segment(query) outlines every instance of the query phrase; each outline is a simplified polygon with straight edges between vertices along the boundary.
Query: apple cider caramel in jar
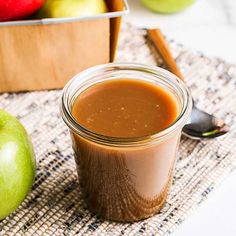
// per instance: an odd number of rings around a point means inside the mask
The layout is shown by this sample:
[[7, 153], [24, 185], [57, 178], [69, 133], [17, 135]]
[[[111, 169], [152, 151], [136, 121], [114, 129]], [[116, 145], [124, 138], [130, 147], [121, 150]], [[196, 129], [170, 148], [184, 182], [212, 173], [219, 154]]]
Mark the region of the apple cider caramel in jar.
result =
[[62, 117], [70, 129], [78, 174], [84, 199], [89, 209], [102, 217], [110, 220], [131, 222], [146, 218], [158, 212], [165, 202], [171, 184], [182, 127], [186, 123], [191, 111], [191, 98], [185, 85], [172, 74], [162, 69], [138, 64], [128, 64], [112, 63], [91, 68], [79, 74], [70, 81], [64, 89], [62, 100]]

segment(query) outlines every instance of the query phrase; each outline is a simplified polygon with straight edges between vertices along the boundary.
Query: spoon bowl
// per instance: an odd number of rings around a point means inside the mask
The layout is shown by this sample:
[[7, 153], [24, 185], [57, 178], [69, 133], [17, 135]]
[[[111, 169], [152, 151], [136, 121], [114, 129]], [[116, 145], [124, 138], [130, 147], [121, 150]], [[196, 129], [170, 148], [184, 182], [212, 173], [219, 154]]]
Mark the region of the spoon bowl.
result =
[[205, 112], [197, 108], [193, 101], [193, 106], [191, 116], [188, 123], [184, 126], [182, 131], [184, 135], [192, 139], [208, 139], [215, 138], [221, 136], [225, 134], [229, 131], [229, 128], [222, 119], [216, 118], [216, 117]]

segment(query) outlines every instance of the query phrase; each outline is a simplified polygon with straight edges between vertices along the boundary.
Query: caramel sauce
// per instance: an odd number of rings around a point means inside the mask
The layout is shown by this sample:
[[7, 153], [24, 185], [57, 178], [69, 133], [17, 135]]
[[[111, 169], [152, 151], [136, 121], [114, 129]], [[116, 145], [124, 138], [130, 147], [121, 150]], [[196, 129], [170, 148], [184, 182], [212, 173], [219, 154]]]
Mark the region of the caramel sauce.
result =
[[140, 80], [117, 79], [115, 80], [106, 82], [102, 82], [88, 88], [78, 96], [72, 108], [72, 114], [78, 122], [79, 124], [92, 131], [104, 135], [114, 137], [140, 137], [154, 134], [166, 128], [175, 121], [178, 112], [176, 102], [173, 97], [165, 90], [159, 86], [148, 83]]
[[[73, 146], [78, 173], [84, 199], [90, 210], [107, 219], [119, 221], [135, 221], [146, 218], [158, 212], [163, 205], [165, 201], [172, 181], [173, 171], [176, 159], [176, 154], [181, 132], [178, 130], [163, 141], [142, 146], [134, 146], [130, 147], [106, 145], [89, 140], [75, 133], [71, 132], [72, 136]], [[148, 83], [140, 80], [122, 79], [96, 84], [88, 88], [77, 97], [72, 107], [72, 114], [79, 124], [88, 129], [99, 134], [115, 137], [139, 137], [154, 134], [168, 127], [175, 121], [179, 111], [175, 98], [171, 96], [168, 92], [159, 86]]]

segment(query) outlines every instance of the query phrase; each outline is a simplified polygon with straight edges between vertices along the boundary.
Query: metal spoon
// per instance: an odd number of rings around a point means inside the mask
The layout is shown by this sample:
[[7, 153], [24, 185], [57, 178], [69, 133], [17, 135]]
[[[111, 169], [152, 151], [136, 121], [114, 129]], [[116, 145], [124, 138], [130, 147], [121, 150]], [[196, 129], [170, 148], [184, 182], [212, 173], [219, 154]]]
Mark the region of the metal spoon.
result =
[[[224, 121], [197, 108], [193, 101], [193, 107], [191, 116], [188, 122], [184, 127], [182, 131], [184, 135], [190, 138], [195, 139], [208, 139], [218, 137], [225, 134], [229, 131], [229, 127], [225, 123]], [[175, 61], [172, 56], [167, 43], [164, 37], [159, 29], [148, 29], [147, 32], [148, 37], [152, 42], [158, 52], [164, 61], [170, 71], [182, 80], [183, 80], [183, 76], [178, 67]]]

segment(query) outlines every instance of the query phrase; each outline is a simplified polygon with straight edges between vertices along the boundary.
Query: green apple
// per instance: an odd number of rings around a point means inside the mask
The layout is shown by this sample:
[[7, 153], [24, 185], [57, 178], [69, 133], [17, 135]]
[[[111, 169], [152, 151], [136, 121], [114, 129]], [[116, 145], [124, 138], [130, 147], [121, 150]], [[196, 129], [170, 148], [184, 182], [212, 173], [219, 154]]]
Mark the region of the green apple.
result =
[[180, 11], [184, 9], [189, 6], [195, 2], [195, 0], [141, 0], [144, 5], [151, 10], [156, 12], [165, 13], [172, 13]]
[[32, 146], [27, 134], [24, 128], [18, 120], [14, 117], [3, 110], [0, 109], [0, 220], [3, 219], [15, 210], [21, 203], [26, 196], [30, 189], [34, 181], [36, 166], [35, 162], [35, 158]]
[[92, 15], [104, 13], [107, 11], [106, 5], [104, 0], [46, 0], [46, 1], [42, 7], [39, 11], [37, 15], [38, 18], [54, 18], [73, 17], [78, 17]]

